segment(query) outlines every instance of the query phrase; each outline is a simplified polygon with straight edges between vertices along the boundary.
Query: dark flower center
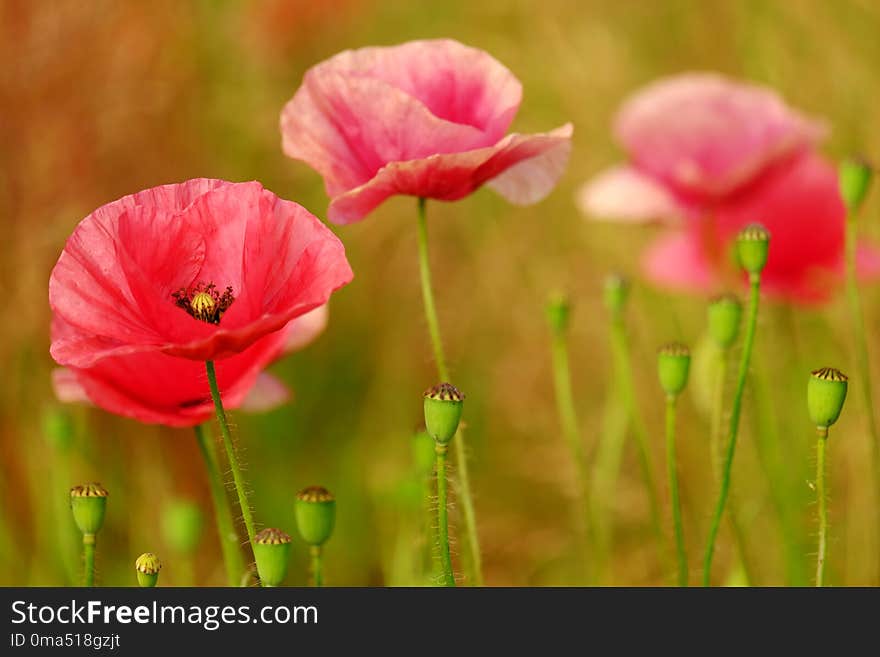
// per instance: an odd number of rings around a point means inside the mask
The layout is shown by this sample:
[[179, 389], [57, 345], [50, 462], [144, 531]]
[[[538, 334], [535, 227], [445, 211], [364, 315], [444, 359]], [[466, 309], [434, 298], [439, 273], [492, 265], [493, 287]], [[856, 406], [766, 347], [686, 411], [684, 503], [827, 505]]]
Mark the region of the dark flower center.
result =
[[232, 286], [227, 286], [223, 293], [218, 292], [215, 283], [199, 283], [189, 288], [182, 288], [172, 294], [175, 305], [184, 310], [195, 319], [213, 324], [219, 324], [221, 317], [234, 301]]

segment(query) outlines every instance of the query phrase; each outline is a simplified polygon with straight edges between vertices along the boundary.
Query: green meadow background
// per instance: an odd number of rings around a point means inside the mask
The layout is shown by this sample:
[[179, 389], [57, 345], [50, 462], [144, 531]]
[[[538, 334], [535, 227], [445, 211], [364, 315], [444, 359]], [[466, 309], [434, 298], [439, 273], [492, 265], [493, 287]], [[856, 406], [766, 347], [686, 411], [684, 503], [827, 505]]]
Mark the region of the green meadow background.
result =
[[[48, 276], [76, 222], [105, 202], [147, 187], [201, 176], [260, 182], [323, 217], [328, 203], [318, 174], [281, 154], [277, 117], [309, 66], [345, 48], [447, 36], [487, 50], [511, 69], [524, 84], [524, 100], [513, 129], [539, 132], [572, 120], [575, 143], [569, 169], [553, 195], [536, 207], [514, 208], [488, 190], [454, 204], [428, 203], [429, 225], [439, 315], [455, 382], [466, 394], [466, 440], [488, 585], [562, 585], [578, 583], [580, 549], [572, 524], [576, 475], [556, 417], [544, 304], [551, 291], [566, 290], [574, 305], [570, 338], [574, 389], [584, 445], [592, 458], [612, 411], [607, 317], [600, 294], [605, 275], [615, 269], [635, 279], [628, 318], [638, 399], [649, 428], [666, 529], [671, 535], [662, 438], [663, 399], [656, 382], [655, 350], [669, 339], [699, 345], [704, 331], [705, 299], [653, 290], [639, 275], [639, 254], [659, 229], [586, 222], [573, 207], [578, 184], [621, 156], [608, 131], [615, 108], [628, 93], [659, 76], [690, 70], [712, 70], [772, 85], [797, 108], [828, 118], [834, 129], [824, 151], [834, 159], [857, 151], [879, 156], [880, 6], [872, 0], [826, 1], [449, 0], [425, 2], [351, 0], [155, 1], [0, 1], [0, 585], [75, 584], [80, 564], [78, 537], [66, 506], [69, 486], [97, 479], [110, 490], [106, 524], [98, 540], [98, 583], [134, 585], [134, 560], [142, 551], [156, 551], [165, 563], [159, 585], [225, 582], [206, 480], [192, 431], [143, 425], [84, 406], [66, 408], [75, 429], [69, 446], [46, 437], [44, 416], [56, 407], [50, 385]], [[411, 437], [421, 420], [421, 392], [436, 381], [417, 282], [414, 199], [397, 197], [354, 226], [333, 228], [345, 243], [356, 280], [332, 298], [330, 326], [316, 343], [271, 368], [295, 390], [291, 403], [264, 415], [233, 414], [258, 522], [292, 532], [295, 491], [309, 484], [324, 484], [338, 496], [338, 529], [325, 550], [328, 585], [424, 584], [422, 532], [425, 485], [414, 464]], [[734, 473], [733, 495], [746, 529], [749, 561], [757, 584], [811, 583], [814, 555], [813, 430], [805, 414], [805, 385], [810, 370], [827, 364], [855, 374], [846, 305], [840, 295], [821, 309], [763, 304]], [[831, 501], [830, 584], [876, 584], [878, 547], [862, 401], [855, 386], [829, 444]], [[613, 496], [601, 501], [613, 511], [613, 549], [605, 582], [653, 586], [671, 581], [657, 554], [633, 440], [628, 435]], [[715, 496], [707, 449], [706, 383], [697, 366], [680, 408], [678, 444], [686, 539], [693, 572], [697, 572]], [[196, 501], [210, 517], [194, 560], [174, 553], [160, 527], [163, 512], [178, 498]], [[872, 361], [880, 356], [880, 294], [868, 285], [864, 293]], [[725, 526], [719, 541], [715, 580], [736, 582], [731, 539]], [[288, 584], [306, 584], [307, 549], [296, 536]], [[880, 194], [873, 193], [864, 209], [864, 234], [879, 238]], [[452, 508], [453, 535], [463, 523]], [[461, 541], [453, 547], [460, 572]]]

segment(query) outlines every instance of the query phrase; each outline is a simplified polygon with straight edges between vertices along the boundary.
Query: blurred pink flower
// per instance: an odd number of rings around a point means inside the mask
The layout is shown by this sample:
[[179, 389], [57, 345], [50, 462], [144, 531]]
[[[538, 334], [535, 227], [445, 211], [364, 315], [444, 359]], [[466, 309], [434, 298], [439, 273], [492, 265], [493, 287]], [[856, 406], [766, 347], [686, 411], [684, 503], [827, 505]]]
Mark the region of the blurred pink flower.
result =
[[372, 47], [343, 52], [308, 70], [299, 89], [280, 114], [284, 153], [305, 162], [322, 174], [331, 202], [328, 211], [329, 220], [343, 224], [359, 221], [390, 196], [401, 194], [443, 200], [459, 200], [486, 183], [513, 203], [526, 204], [540, 200], [553, 188], [567, 164], [572, 130], [570, 123], [547, 133], [529, 135], [505, 134], [520, 106], [522, 86], [510, 71], [487, 53], [450, 40], [415, 41], [392, 47]]
[[[769, 261], [762, 278], [767, 295], [803, 302], [825, 301], [843, 272], [845, 210], [839, 191], [836, 172], [814, 149], [827, 132], [825, 125], [786, 106], [780, 97], [769, 89], [736, 82], [715, 74], [691, 73], [656, 81], [632, 96], [621, 108], [614, 122], [614, 134], [629, 156], [629, 163], [602, 172], [578, 190], [577, 203], [587, 216], [633, 223], [657, 220], [674, 227], [675, 232], [658, 240], [646, 253], [643, 265], [651, 281], [675, 289], [706, 292], [728, 285], [737, 273], [730, 251], [737, 232], [748, 223], [758, 221], [768, 228], [772, 237]], [[864, 246], [859, 253], [860, 273], [871, 277], [880, 273], [880, 255]]]

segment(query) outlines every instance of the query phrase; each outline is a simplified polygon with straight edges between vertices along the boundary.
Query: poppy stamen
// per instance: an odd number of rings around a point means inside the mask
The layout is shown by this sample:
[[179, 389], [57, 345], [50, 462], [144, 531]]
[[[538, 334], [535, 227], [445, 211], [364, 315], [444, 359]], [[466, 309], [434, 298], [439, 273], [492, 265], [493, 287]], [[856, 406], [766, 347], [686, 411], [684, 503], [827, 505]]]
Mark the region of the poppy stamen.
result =
[[172, 294], [175, 304], [184, 310], [195, 319], [213, 324], [219, 324], [221, 317], [235, 300], [231, 286], [227, 286], [223, 293], [218, 292], [214, 283], [199, 283], [189, 288], [182, 288]]

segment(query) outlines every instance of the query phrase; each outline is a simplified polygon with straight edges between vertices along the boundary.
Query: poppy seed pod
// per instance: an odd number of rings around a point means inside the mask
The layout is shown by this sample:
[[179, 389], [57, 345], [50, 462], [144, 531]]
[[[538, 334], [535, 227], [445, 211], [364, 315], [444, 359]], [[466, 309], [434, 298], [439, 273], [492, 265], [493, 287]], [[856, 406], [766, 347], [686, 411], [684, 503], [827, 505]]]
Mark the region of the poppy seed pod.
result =
[[617, 314], [623, 311], [629, 295], [630, 287], [629, 279], [617, 273], [613, 273], [606, 277], [604, 285], [604, 302], [609, 311], [613, 314]]
[[838, 171], [841, 195], [849, 212], [854, 212], [860, 207], [867, 194], [873, 175], [873, 170], [870, 164], [866, 160], [859, 158], [853, 158], [843, 161], [840, 165]]
[[158, 574], [162, 567], [161, 562], [154, 553], [148, 552], [139, 556], [136, 561], [135, 565], [138, 583], [140, 587], [147, 588], [155, 587], [158, 580]]
[[848, 379], [843, 373], [836, 369], [827, 367], [813, 371], [808, 381], [807, 392], [807, 404], [811, 421], [821, 430], [825, 430], [837, 421], [842, 409], [847, 393]]
[[710, 301], [708, 308], [708, 330], [711, 337], [716, 344], [723, 349], [729, 349], [736, 340], [738, 336], [742, 313], [742, 305], [738, 298], [732, 294], [728, 294], [717, 297]]
[[548, 323], [552, 331], [557, 334], [565, 332], [568, 326], [571, 312], [571, 307], [567, 297], [561, 293], [556, 293], [551, 296], [547, 303], [545, 311]]
[[306, 543], [313, 546], [323, 545], [331, 536], [335, 525], [336, 503], [334, 496], [326, 489], [320, 486], [310, 486], [297, 493], [295, 504], [295, 515], [298, 531]]
[[670, 343], [660, 348], [658, 352], [658, 374], [661, 386], [665, 393], [669, 396], [676, 396], [681, 393], [687, 384], [690, 362], [690, 353], [687, 347], [679, 343]]
[[171, 547], [173, 551], [182, 554], [192, 553], [198, 545], [204, 524], [204, 515], [200, 507], [194, 502], [187, 500], [175, 500], [166, 506], [162, 513], [161, 526], [164, 539]]
[[108, 492], [98, 482], [72, 487], [70, 493], [70, 503], [75, 522], [82, 534], [87, 535], [94, 535], [101, 529], [104, 519]]
[[451, 441], [455, 434], [461, 418], [464, 396], [458, 389], [449, 383], [443, 382], [429, 389], [424, 394], [424, 414], [426, 430], [437, 444], [446, 445]]
[[767, 262], [769, 251], [770, 234], [764, 226], [755, 223], [747, 226], [741, 230], [737, 237], [737, 254], [740, 265], [750, 274], [760, 274]]
[[253, 549], [260, 580], [263, 586], [273, 587], [278, 586], [282, 583], [287, 573], [291, 545], [291, 539], [288, 534], [278, 529], [268, 528], [258, 533], [254, 540]]

